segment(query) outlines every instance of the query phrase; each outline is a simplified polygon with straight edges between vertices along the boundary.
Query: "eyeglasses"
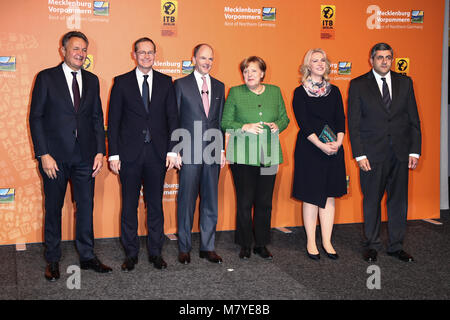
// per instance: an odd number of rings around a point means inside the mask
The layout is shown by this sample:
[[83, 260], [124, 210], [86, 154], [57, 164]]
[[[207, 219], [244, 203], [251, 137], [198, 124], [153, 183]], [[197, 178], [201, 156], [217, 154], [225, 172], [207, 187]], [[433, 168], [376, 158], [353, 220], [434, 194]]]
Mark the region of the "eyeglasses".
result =
[[140, 56], [144, 56], [147, 55], [151, 56], [155, 54], [155, 52], [153, 51], [137, 51], [136, 54]]

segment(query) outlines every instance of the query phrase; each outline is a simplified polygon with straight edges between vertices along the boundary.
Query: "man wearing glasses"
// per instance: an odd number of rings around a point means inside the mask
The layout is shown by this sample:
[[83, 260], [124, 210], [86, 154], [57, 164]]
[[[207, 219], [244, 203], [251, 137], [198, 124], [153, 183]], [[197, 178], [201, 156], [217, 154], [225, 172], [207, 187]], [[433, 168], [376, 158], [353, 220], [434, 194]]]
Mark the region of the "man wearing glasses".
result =
[[139, 39], [135, 42], [133, 56], [138, 68], [115, 78], [113, 87], [111, 91], [108, 118], [108, 131], [109, 161], [111, 170], [120, 177], [122, 198], [121, 231], [121, 241], [125, 250], [126, 258], [121, 268], [125, 272], [133, 270], [138, 261], [139, 247], [137, 210], [139, 202], [141, 186], [143, 183], [147, 214], [147, 225], [148, 231], [147, 244], [150, 262], [158, 269], [165, 269], [167, 265], [161, 254], [164, 237], [164, 220], [162, 202], [164, 180], [166, 171], [176, 166], [177, 155], [170, 153], [175, 143], [170, 141], [171, 134], [178, 126], [178, 115], [174, 89], [171, 77], [158, 72], [152, 69], [155, 60], [156, 46], [152, 40], [146, 37]]
[[352, 80], [350, 84], [348, 99], [348, 119], [349, 133], [353, 156], [356, 160], [360, 169], [360, 180], [363, 197], [363, 206], [365, 241], [364, 259], [369, 262], [377, 261], [377, 250], [381, 249], [380, 231], [381, 221], [381, 200], [385, 192], [387, 193], [388, 230], [389, 238], [387, 253], [406, 262], [414, 261], [413, 257], [403, 250], [403, 241], [406, 229], [408, 198], [408, 181], [409, 169], [413, 170], [417, 167], [421, 150], [421, 135], [420, 122], [414, 92], [412, 80], [407, 76], [391, 71], [393, 56], [393, 50], [387, 43], [378, 43], [371, 50], [370, 62], [372, 66], [372, 70], [365, 74]]

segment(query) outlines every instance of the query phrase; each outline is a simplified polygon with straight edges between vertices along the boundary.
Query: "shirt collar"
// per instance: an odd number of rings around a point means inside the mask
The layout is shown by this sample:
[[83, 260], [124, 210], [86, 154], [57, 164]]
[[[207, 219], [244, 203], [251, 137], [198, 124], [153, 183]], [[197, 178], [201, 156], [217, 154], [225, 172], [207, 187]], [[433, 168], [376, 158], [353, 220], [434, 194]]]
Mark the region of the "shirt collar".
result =
[[[143, 77], [145, 75], [137, 66], [136, 69], [136, 75], [139, 79], [139, 77]], [[153, 69], [150, 69], [149, 73], [148, 74], [150, 79], [152, 77], [153, 73]]]
[[386, 78], [386, 80], [389, 84], [391, 80], [391, 73], [390, 71], [384, 76], [379, 75], [374, 69], [372, 69], [373, 75], [374, 73], [375, 79], [378, 81], [376, 82], [380, 82], [382, 81], [381, 78]]
[[62, 65], [62, 66], [64, 73], [69, 74], [71, 74], [73, 72], [77, 72], [77, 76], [79, 74], [81, 74], [81, 69], [80, 69], [77, 71], [75, 71], [68, 66], [64, 61]]
[[[198, 82], [199, 81], [202, 79], [203, 75], [199, 73], [198, 71], [194, 69], [194, 75]], [[207, 78], [205, 79], [209, 79], [210, 75], [209, 77], [209, 74], [204, 75]]]

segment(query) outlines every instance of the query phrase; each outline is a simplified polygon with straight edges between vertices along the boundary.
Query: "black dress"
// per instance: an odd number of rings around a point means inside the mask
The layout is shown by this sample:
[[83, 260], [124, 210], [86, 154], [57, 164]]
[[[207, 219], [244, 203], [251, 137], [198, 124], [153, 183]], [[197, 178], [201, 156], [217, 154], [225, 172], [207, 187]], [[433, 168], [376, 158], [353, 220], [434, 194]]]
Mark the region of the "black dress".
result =
[[342, 98], [338, 87], [332, 85], [330, 93], [326, 96], [322, 97], [309, 97], [303, 86], [297, 87], [294, 93], [293, 104], [293, 108], [296, 119], [300, 129], [297, 138], [295, 150], [295, 162], [293, 188], [293, 198], [325, 208], [327, 197], [341, 197], [347, 193], [347, 188], [343, 146], [341, 146], [337, 154], [328, 156], [311, 142], [307, 138], [310, 134], [314, 133], [319, 136], [323, 128], [327, 124], [337, 136], [338, 131], [345, 133], [345, 116], [343, 108]]

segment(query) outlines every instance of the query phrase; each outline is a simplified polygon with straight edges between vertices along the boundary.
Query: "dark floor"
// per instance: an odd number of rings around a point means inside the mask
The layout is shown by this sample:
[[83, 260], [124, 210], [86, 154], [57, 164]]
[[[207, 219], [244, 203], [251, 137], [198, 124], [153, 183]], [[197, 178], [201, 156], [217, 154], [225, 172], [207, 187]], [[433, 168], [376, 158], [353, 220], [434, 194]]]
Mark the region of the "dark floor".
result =
[[[192, 251], [190, 265], [182, 265], [177, 262], [177, 242], [166, 239], [163, 255], [169, 267], [165, 270], [158, 270], [148, 263], [144, 237], [141, 239], [142, 245], [138, 264], [133, 272], [125, 273], [119, 269], [124, 257], [122, 248], [117, 238], [96, 240], [95, 254], [104, 262], [115, 270], [109, 275], [98, 274], [92, 271], [81, 271], [80, 289], [69, 289], [68, 285], [75, 283], [72, 274], [66, 271], [72, 265], [79, 265], [73, 241], [63, 242], [63, 257], [60, 263], [61, 279], [55, 283], [47, 282], [44, 276], [43, 244], [27, 245], [27, 251], [15, 252], [15, 246], [0, 246], [0, 299], [15, 300], [115, 299], [136, 300], [290, 300], [378, 300], [382, 299], [393, 300], [450, 300], [450, 213], [443, 210], [440, 221], [444, 225], [435, 225], [422, 221], [409, 221], [404, 249], [413, 255], [417, 262], [405, 263], [389, 256], [384, 252], [379, 252], [378, 260], [374, 265], [378, 266], [381, 289], [368, 289], [367, 282], [371, 283], [375, 274], [367, 269], [372, 265], [362, 260], [361, 244], [362, 224], [336, 225], [333, 234], [334, 247], [341, 257], [336, 261], [329, 260], [323, 253], [319, 262], [311, 260], [305, 254], [306, 237], [303, 227], [289, 228], [293, 233], [288, 234], [272, 229], [272, 243], [268, 247], [274, 255], [273, 261], [266, 261], [255, 255], [245, 262], [238, 258], [239, 249], [233, 242], [234, 232], [218, 232], [216, 238], [216, 251], [224, 258], [224, 264], [217, 265], [199, 258], [196, 250]], [[194, 248], [198, 248], [200, 234], [193, 234]], [[383, 240], [387, 235], [385, 222], [382, 231]]]

